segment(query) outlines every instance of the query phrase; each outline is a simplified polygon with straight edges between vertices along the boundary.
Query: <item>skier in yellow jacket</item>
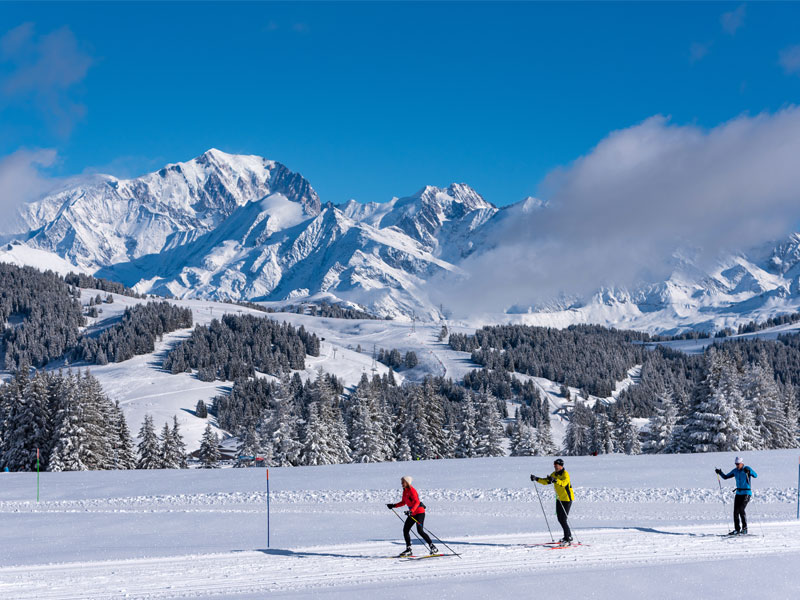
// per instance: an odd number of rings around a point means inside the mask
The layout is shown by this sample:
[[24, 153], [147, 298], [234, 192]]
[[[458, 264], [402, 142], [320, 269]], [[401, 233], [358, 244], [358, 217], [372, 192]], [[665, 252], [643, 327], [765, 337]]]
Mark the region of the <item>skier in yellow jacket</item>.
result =
[[564, 462], [560, 457], [554, 461], [554, 472], [547, 476], [541, 478], [531, 474], [531, 480], [546, 486], [553, 483], [556, 495], [556, 510], [557, 518], [563, 530], [563, 537], [559, 543], [570, 544], [573, 540], [567, 517], [574, 499], [574, 493], [571, 485], [569, 473], [564, 468]]

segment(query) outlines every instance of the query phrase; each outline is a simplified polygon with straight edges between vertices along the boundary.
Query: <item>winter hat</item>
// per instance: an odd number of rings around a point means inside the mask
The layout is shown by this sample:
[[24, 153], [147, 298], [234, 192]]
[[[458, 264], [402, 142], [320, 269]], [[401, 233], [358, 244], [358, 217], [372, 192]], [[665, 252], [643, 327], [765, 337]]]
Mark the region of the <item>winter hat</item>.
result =
[[737, 456], [735, 459], [735, 464], [743, 464], [744, 462], [742, 458]]
[[554, 464], [556, 464], [563, 467], [564, 463], [563, 459], [559, 458], [554, 461]]
[[406, 475], [401, 478], [401, 481], [404, 481], [410, 486], [412, 482], [412, 477], [408, 475]]

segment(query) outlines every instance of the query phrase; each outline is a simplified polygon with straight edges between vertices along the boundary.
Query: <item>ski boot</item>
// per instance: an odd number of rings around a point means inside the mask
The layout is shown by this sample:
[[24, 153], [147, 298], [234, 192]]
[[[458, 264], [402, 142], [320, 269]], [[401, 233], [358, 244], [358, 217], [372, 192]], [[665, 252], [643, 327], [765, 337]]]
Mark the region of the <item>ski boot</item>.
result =
[[408, 557], [413, 555], [413, 553], [412, 549], [409, 545], [405, 550], [398, 555], [398, 557]]
[[733, 530], [728, 533], [728, 536], [733, 536], [740, 535], [740, 531], [738, 530]]
[[430, 549], [430, 554], [433, 555], [438, 554], [439, 552], [437, 548], [434, 544], [430, 544], [429, 551]]
[[748, 534], [748, 531], [746, 527], [741, 530], [741, 535], [744, 535]]

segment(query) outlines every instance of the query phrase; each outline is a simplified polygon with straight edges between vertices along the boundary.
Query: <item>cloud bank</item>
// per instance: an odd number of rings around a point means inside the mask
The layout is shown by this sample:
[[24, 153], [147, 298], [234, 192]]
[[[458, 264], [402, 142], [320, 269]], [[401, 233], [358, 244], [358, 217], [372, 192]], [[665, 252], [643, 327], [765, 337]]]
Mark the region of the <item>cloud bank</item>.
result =
[[[495, 249], [466, 259], [462, 265], [469, 277], [440, 279], [431, 286], [430, 296], [449, 305], [455, 312], [498, 311], [511, 307], [543, 303], [560, 295], [587, 295], [604, 286], [632, 286], [669, 277], [676, 252], [687, 253], [701, 266], [709, 266], [721, 253], [747, 249], [764, 242], [780, 238], [797, 229], [800, 218], [800, 108], [791, 107], [777, 113], [742, 116], [708, 130], [690, 125], [675, 125], [665, 116], [655, 116], [630, 128], [612, 132], [588, 154], [549, 174], [540, 186], [539, 195], [548, 205], [544, 209], [525, 211], [519, 206], [507, 208], [508, 216], [498, 222], [490, 237]], [[459, 307], [454, 299], [464, 298]]]
[[49, 177], [45, 170], [55, 163], [57, 157], [56, 150], [50, 149], [26, 150], [22, 149], [4, 157], [0, 158], [0, 210], [5, 216], [5, 220], [0, 226], [0, 231], [9, 232], [13, 230], [15, 224], [13, 221], [18, 209], [22, 204], [33, 200], [50, 191], [59, 184], [59, 180]]

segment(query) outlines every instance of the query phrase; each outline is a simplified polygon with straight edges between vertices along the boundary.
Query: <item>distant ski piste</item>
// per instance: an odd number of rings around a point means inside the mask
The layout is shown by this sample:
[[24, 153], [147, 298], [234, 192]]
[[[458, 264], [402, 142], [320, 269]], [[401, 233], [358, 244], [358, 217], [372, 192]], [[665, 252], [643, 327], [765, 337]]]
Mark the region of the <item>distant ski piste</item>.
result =
[[[727, 484], [721, 497], [713, 469], [732, 465], [733, 454], [564, 457], [578, 496], [570, 516], [575, 536], [584, 545], [563, 550], [529, 545], [551, 541], [529, 475], [548, 473], [553, 457], [471, 459], [270, 469], [271, 499], [271, 548], [266, 547], [266, 479], [264, 469], [42, 473], [40, 503], [35, 502], [35, 473], [0, 474], [0, 597], [17, 599], [118, 598], [162, 599], [167, 598], [403, 598], [413, 596], [473, 598], [510, 597], [555, 580], [560, 595], [576, 598], [728, 598], [728, 577], [736, 573], [736, 594], [759, 598], [768, 573], [770, 598], [796, 598], [797, 588], [795, 572], [800, 556], [800, 522], [794, 519], [798, 450], [745, 452], [746, 461], [760, 473], [748, 512], [752, 536], [733, 539], [718, 537], [731, 528], [733, 487]], [[385, 558], [403, 549], [401, 524], [384, 505], [400, 498], [399, 478], [410, 473], [429, 512], [425, 524], [462, 556], [438, 560], [402, 561]], [[551, 528], [555, 523], [554, 499], [549, 488], [541, 489]]]

